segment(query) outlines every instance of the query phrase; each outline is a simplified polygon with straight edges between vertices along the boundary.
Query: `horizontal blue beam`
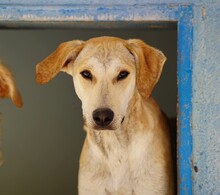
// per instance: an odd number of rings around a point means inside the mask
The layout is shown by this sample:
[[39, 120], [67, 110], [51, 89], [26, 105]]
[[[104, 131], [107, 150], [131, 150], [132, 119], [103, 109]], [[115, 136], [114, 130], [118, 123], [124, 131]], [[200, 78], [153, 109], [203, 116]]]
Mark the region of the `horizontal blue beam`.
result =
[[[177, 21], [180, 17], [179, 13], [180, 6], [176, 6], [171, 4], [151, 4], [145, 5], [123, 6], [75, 6], [67, 6], [63, 5], [53, 6], [36, 6], [14, 5], [0, 4], [0, 23], [9, 22], [29, 22], [27, 21], [36, 22], [44, 22], [53, 21], [51, 22], [68, 21], [70, 22], [75, 21], [123, 21], [171, 21]], [[183, 9], [188, 6], [184, 6], [180, 9]]]
[[[45, 6], [54, 5], [76, 5], [80, 6], [91, 5], [129, 5], [129, 6], [138, 5], [155, 4], [166, 4], [164, 3], [171, 4], [185, 4], [193, 1], [189, 0], [125, 0], [127, 1], [121, 0], [114, 1], [112, 0], [104, 0], [106, 1], [100, 0], [56, 0], [19, 0], [21, 1], [13, 0], [1, 0], [0, 3], [1, 4], [6, 4], [11, 5], [9, 4], [18, 5], [38, 5], [36, 6], [43, 5], [47, 5]], [[199, 0], [194, 0], [194, 2], [199, 2]]]

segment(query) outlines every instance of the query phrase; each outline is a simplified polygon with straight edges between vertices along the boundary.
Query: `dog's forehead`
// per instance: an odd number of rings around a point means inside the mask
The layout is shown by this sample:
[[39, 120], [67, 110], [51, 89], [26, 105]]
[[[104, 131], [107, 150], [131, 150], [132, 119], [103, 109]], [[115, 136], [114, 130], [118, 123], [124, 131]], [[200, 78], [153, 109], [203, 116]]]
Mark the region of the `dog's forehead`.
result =
[[78, 61], [84, 61], [83, 63], [88, 65], [91, 66], [98, 66], [107, 67], [114, 66], [115, 68], [125, 64], [129, 66], [134, 66], [134, 57], [124, 45], [119, 41], [115, 41], [113, 42], [94, 42], [96, 43], [90, 42], [85, 45], [79, 56]]

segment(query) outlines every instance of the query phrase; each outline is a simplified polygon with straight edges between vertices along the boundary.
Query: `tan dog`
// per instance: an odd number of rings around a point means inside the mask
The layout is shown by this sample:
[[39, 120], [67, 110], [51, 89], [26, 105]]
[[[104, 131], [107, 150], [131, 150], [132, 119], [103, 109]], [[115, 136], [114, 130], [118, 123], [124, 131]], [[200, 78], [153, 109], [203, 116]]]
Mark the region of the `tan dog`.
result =
[[84, 121], [84, 127], [87, 133], [80, 159], [79, 182], [78, 190], [80, 195], [154, 195], [173, 195], [173, 182], [171, 152], [170, 147], [169, 133], [166, 121], [155, 101], [150, 96], [152, 91], [160, 76], [166, 58], [161, 52], [139, 40], [123, 40], [118, 38], [108, 37], [92, 38], [85, 42], [77, 40], [63, 43], [48, 57], [36, 66], [36, 76], [37, 82], [42, 84], [46, 83], [56, 76], [60, 70], [72, 75], [76, 92], [82, 102], [82, 106]]
[[[0, 98], [11, 98], [14, 104], [18, 107], [22, 107], [22, 99], [20, 94], [17, 88], [16, 87], [14, 79], [12, 74], [0, 61]], [[0, 149], [0, 165], [2, 164], [3, 160], [2, 153]], [[0, 139], [1, 137], [1, 128], [0, 130]]]

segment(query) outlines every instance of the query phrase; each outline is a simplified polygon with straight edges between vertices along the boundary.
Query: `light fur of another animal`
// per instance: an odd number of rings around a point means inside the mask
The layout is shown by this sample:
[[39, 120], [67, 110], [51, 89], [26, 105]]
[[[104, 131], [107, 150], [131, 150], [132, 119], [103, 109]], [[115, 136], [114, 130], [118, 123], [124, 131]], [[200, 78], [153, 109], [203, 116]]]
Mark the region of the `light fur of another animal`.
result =
[[20, 93], [17, 88], [15, 82], [14, 78], [11, 72], [4, 64], [0, 62], [0, 97], [3, 98], [10, 98], [17, 107], [21, 108], [23, 104], [22, 99]]
[[[14, 78], [11, 72], [4, 64], [0, 62], [0, 98], [10, 98], [17, 107], [21, 108], [23, 104], [21, 95], [16, 86]], [[2, 116], [0, 112], [0, 145], [1, 147], [2, 126]], [[3, 163], [3, 155], [0, 147], [0, 165]]]

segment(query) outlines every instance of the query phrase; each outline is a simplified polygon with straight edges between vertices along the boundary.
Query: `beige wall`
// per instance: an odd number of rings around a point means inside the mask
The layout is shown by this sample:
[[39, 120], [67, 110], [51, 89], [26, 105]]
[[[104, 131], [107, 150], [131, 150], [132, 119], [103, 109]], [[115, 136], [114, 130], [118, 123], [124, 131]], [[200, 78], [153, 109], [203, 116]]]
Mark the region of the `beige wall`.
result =
[[74, 39], [87, 39], [91, 37], [106, 35], [118, 36], [124, 38], [140, 38], [152, 45], [163, 51], [168, 58], [160, 81], [154, 92], [155, 97], [169, 117], [176, 117], [176, 67], [177, 45], [176, 36], [177, 33], [175, 29], [165, 30], [146, 30], [142, 29], [124, 30], [63, 30], [0, 30], [0, 57], [7, 63], [9, 68], [14, 72], [18, 85], [23, 96], [24, 106], [20, 111], [14, 107], [9, 100], [0, 101], [0, 109], [3, 114], [3, 126], [4, 130], [2, 143], [5, 159], [5, 163], [0, 169], [0, 195], [64, 195], [77, 194], [77, 183], [78, 161], [81, 148], [85, 134], [82, 129], [81, 105], [74, 91], [71, 77], [61, 72], [55, 79], [45, 86], [40, 86], [35, 83], [35, 64], [52, 52], [59, 43]]

